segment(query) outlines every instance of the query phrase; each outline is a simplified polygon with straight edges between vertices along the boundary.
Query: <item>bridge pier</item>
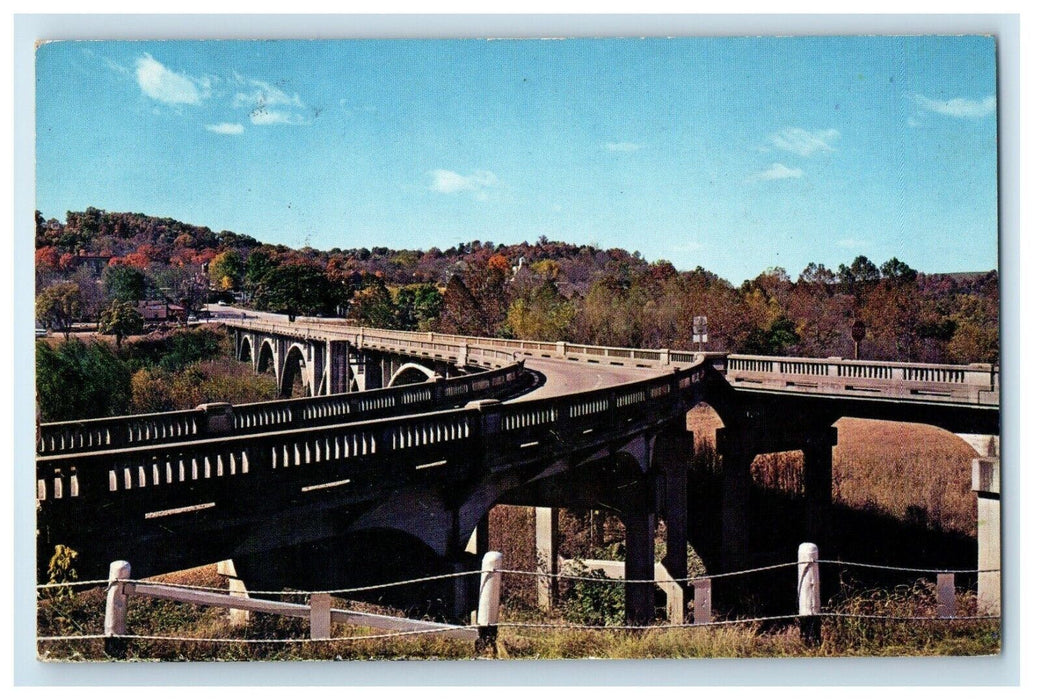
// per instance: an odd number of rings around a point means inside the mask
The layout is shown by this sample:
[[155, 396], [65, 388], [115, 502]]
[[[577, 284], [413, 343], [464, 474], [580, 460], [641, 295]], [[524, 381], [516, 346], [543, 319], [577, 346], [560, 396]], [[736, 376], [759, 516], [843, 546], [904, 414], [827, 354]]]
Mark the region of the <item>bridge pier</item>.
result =
[[543, 610], [549, 610], [556, 604], [558, 595], [558, 581], [556, 576], [559, 572], [559, 514], [557, 508], [547, 507], [535, 507], [536, 568], [541, 576], [536, 577], [537, 586], [536, 593], [538, 607]]
[[[652, 504], [644, 503], [642, 508], [638, 507], [623, 514], [625, 533], [625, 603], [626, 623], [632, 625], [646, 625], [654, 622], [654, 563], [654, 537], [656, 522], [656, 516]], [[634, 580], [643, 581], [639, 583], [628, 582]]]
[[720, 558], [723, 572], [728, 572], [747, 567], [749, 562], [751, 508], [750, 504], [752, 479], [750, 469], [757, 452], [749, 442], [752, 437], [751, 433], [728, 427], [718, 429], [716, 433], [717, 451], [722, 461], [721, 528]]
[[977, 494], [977, 567], [982, 573], [978, 574], [977, 587], [977, 613], [982, 614], [1001, 614], [1001, 514], [1000, 491], [1000, 452], [999, 437], [993, 436], [962, 434], [961, 437], [974, 447], [980, 456], [974, 459], [972, 465], [972, 490]]
[[660, 492], [663, 502], [659, 509], [666, 523], [666, 552], [663, 564], [670, 575], [675, 579], [687, 579], [689, 562], [687, 556], [688, 536], [688, 474], [693, 454], [693, 437], [686, 427], [685, 417], [671, 424], [655, 438], [652, 457], [652, 468], [663, 476]]
[[830, 426], [822, 430], [812, 430], [807, 432], [806, 443], [802, 449], [804, 492], [806, 501], [804, 541], [813, 541], [827, 551], [830, 544], [832, 523], [833, 448], [837, 443], [837, 429]]

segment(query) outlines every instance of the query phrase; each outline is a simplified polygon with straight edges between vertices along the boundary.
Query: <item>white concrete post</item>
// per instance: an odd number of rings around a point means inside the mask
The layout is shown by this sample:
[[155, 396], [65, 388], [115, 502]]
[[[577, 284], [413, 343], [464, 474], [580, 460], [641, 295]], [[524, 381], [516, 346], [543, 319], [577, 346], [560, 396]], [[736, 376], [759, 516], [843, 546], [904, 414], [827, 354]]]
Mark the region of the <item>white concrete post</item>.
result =
[[820, 607], [821, 609], [819, 567], [819, 553], [817, 545], [810, 543], [804, 543], [799, 546], [798, 553], [798, 594], [800, 626], [803, 640], [807, 643], [820, 644], [821, 638]]
[[126, 561], [119, 560], [110, 563], [109, 579], [104, 622], [105, 652], [111, 656], [125, 658], [126, 642], [121, 637], [126, 634], [127, 596], [123, 582], [130, 578], [131, 572], [131, 564]]
[[694, 590], [694, 623], [708, 623], [712, 621], [711, 579], [696, 579], [692, 582]]
[[937, 575], [937, 612], [936, 614], [938, 618], [953, 618], [956, 614], [954, 575], [953, 573], [941, 573]]
[[310, 640], [326, 640], [330, 638], [331, 634], [331, 596], [327, 593], [314, 593], [309, 597], [310, 613]]
[[503, 557], [502, 552], [490, 551], [483, 556], [482, 563], [477, 614], [478, 638], [476, 642], [476, 648], [478, 652], [490, 647], [494, 650], [497, 637], [497, 624], [499, 617], [499, 609], [501, 589], [501, 572]]
[[558, 555], [559, 523], [557, 509], [545, 507], [535, 507], [536, 567], [540, 576], [536, 577], [536, 588], [537, 604], [541, 610], [550, 610], [556, 602], [558, 583], [556, 577], [558, 570]]

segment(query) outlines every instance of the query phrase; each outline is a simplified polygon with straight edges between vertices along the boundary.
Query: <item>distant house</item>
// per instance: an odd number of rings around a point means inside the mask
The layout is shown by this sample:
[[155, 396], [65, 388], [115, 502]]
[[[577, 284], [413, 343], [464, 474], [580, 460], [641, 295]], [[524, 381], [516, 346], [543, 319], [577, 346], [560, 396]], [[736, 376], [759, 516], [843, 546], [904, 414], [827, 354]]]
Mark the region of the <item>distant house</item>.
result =
[[163, 300], [145, 300], [137, 302], [137, 310], [146, 322], [165, 321], [169, 316], [169, 304]]
[[83, 267], [88, 267], [93, 275], [100, 275], [108, 265], [113, 256], [109, 255], [102, 255], [86, 254], [81, 251], [72, 258], [69, 266], [76, 269]]

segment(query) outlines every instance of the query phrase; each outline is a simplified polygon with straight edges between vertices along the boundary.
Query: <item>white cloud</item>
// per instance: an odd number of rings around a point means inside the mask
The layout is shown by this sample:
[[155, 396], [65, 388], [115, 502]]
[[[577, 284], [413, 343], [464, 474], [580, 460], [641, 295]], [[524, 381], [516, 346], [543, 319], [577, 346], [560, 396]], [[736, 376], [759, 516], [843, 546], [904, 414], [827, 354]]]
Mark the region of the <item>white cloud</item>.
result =
[[775, 148], [791, 152], [806, 157], [821, 151], [834, 151], [832, 143], [840, 137], [840, 132], [835, 129], [809, 131], [794, 127], [790, 127], [770, 135], [769, 140]]
[[298, 125], [306, 123], [306, 118], [301, 115], [281, 110], [271, 110], [264, 108], [256, 108], [250, 114], [250, 121], [255, 125], [272, 125], [281, 124]]
[[289, 94], [280, 88], [263, 81], [246, 78], [235, 72], [234, 78], [237, 83], [248, 85], [250, 89], [244, 92], [237, 92], [232, 101], [233, 108], [250, 107], [250, 121], [256, 125], [276, 125], [281, 124], [298, 125], [308, 123], [309, 119], [303, 112], [309, 109], [297, 94]]
[[630, 142], [609, 142], [604, 144], [605, 149], [612, 152], [618, 152], [629, 153], [634, 152], [642, 148], [642, 145]]
[[916, 105], [923, 109], [948, 116], [963, 118], [979, 119], [994, 113], [996, 106], [996, 100], [995, 96], [986, 97], [980, 100], [974, 100], [966, 98], [953, 98], [949, 100], [936, 100], [928, 98], [920, 94], [916, 94], [912, 97]]
[[235, 73], [236, 80], [246, 83], [254, 89], [248, 92], [239, 92], [235, 94], [233, 104], [236, 107], [250, 106], [254, 107], [263, 106], [286, 106], [300, 108], [307, 107], [296, 93], [291, 96], [279, 88], [263, 81], [244, 78]]
[[798, 178], [803, 177], [804, 173], [801, 169], [795, 168], [790, 168], [780, 163], [773, 163], [769, 168], [764, 171], [755, 174], [750, 177], [751, 180], [772, 180]]
[[206, 130], [215, 133], [225, 135], [241, 135], [244, 131], [243, 124], [223, 122], [218, 124], [210, 124], [205, 126]]
[[437, 169], [429, 173], [432, 179], [429, 189], [445, 194], [456, 194], [462, 192], [470, 192], [474, 198], [484, 202], [488, 197], [487, 190], [497, 185], [498, 180], [494, 173], [484, 170], [476, 170], [469, 175], [465, 176], [451, 170]]
[[205, 79], [195, 79], [172, 71], [146, 53], [136, 60], [136, 77], [141, 90], [149, 97], [168, 104], [199, 104], [209, 93], [209, 81]]

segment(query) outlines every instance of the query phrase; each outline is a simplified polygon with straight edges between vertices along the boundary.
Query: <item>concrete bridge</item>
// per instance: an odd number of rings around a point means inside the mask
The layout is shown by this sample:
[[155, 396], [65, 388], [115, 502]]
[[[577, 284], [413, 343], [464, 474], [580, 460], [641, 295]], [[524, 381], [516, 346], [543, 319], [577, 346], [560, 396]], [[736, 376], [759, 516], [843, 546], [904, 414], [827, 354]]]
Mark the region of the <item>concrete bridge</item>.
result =
[[[299, 319], [294, 323], [239, 311], [225, 322], [234, 332], [236, 355], [260, 372], [271, 366], [283, 394], [297, 381], [310, 397], [243, 406], [210, 405], [185, 413], [41, 425], [37, 464], [40, 557], [42, 564], [58, 543], [81, 552], [81, 576], [97, 575], [113, 559], [128, 559], [139, 576], [230, 558], [240, 576], [259, 589], [289, 585], [312, 589], [401, 578], [404, 571], [445, 572], [473, 569], [472, 537], [479, 552], [487, 546], [487, 513], [494, 504], [536, 505], [539, 553], [546, 562], [556, 562], [554, 510], [558, 507], [612, 509], [625, 522], [627, 579], [654, 579], [654, 529], [659, 515], [667, 525], [667, 549], [663, 565], [679, 579], [687, 574], [687, 468], [692, 443], [683, 418], [695, 404], [711, 404], [725, 424], [716, 437], [724, 471], [722, 567], [734, 569], [747, 561], [751, 460], [759, 453], [799, 449], [805, 457], [806, 536], [826, 542], [836, 419], [851, 416], [929, 423], [963, 435], [981, 453], [971, 469], [980, 504], [980, 569], [999, 564], [998, 373], [996, 368], [706, 354], [664, 349], [628, 349], [356, 328], [336, 320]], [[626, 588], [627, 617], [637, 623], [653, 618], [653, 585], [633, 583]], [[459, 614], [471, 607], [473, 591], [458, 583], [445, 593]], [[985, 604], [997, 606], [998, 587], [980, 579]], [[375, 546], [402, 557], [372, 554]]]

